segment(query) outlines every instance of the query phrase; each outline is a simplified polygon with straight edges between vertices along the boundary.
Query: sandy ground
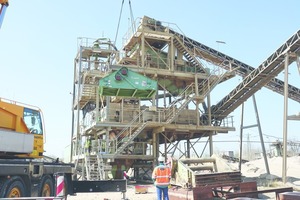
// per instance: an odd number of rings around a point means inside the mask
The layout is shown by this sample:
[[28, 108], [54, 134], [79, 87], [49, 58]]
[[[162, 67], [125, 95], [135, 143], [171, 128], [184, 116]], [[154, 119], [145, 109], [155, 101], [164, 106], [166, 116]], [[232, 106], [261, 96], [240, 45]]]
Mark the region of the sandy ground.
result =
[[[147, 185], [139, 184], [140, 185], [149, 187], [147, 193], [139, 194], [141, 193], [135, 193], [135, 186], [133, 185], [128, 185], [127, 191], [125, 195], [125, 199], [122, 193], [115, 192], [95, 193], [80, 193], [75, 195], [77, 196], [70, 196], [66, 199], [71, 200], [122, 200], [126, 199], [131, 200], [156, 200], [156, 192], [155, 187], [151, 185]], [[260, 200], [261, 199], [276, 199], [275, 194], [271, 193], [267, 193], [269, 194], [265, 194], [259, 195]], [[259, 189], [265, 189], [268, 187], [259, 187]]]
[[[259, 190], [274, 187], [293, 187], [295, 191], [300, 191], [300, 157], [298, 156], [287, 158], [287, 183], [283, 184], [282, 181], [282, 158], [278, 157], [268, 158], [268, 162], [269, 166], [270, 174], [267, 174], [265, 164], [263, 159], [260, 159], [248, 162], [242, 165], [242, 176], [244, 176], [246, 180], [253, 180], [257, 181], [258, 187]], [[135, 193], [135, 184], [128, 183], [127, 190], [125, 194], [125, 199], [132, 200], [156, 200], [156, 192], [155, 187], [151, 184], [137, 184], [147, 187], [147, 193], [143, 194]], [[111, 193], [82, 193], [75, 196], [69, 196], [68, 200], [109, 200], [117, 200], [124, 199], [123, 193]], [[222, 159], [218, 159], [217, 165], [219, 170], [225, 171], [238, 170], [238, 163], [231, 163], [226, 160]], [[260, 194], [260, 199], [275, 199], [275, 194], [271, 193], [267, 193], [261, 196]]]
[[[156, 200], [156, 190], [154, 186], [149, 184], [128, 184], [127, 187], [127, 191], [125, 194], [125, 199], [132, 200]], [[75, 196], [70, 196], [66, 199], [71, 200], [119, 200], [124, 199], [124, 197], [122, 193], [118, 192], [107, 192], [103, 193], [82, 193], [78, 194]], [[144, 187], [147, 187], [147, 193], [135, 193], [135, 185], [140, 185]]]

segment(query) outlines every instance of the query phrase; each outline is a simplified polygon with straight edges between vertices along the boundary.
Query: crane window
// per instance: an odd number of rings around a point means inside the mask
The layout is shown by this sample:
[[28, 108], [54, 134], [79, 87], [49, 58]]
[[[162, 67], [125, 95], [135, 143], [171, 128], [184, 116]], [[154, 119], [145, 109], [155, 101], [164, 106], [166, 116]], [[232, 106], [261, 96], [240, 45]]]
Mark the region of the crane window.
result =
[[24, 118], [23, 118], [25, 123], [30, 131], [30, 133], [37, 134], [43, 134], [42, 121], [41, 117], [40, 112], [32, 109], [26, 108], [24, 108]]

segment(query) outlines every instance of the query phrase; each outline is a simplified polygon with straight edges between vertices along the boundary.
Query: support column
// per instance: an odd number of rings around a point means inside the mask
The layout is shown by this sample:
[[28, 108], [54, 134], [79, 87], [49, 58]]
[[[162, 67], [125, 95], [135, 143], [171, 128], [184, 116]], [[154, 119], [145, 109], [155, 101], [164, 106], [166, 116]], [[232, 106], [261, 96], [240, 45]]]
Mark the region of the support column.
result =
[[159, 133], [153, 133], [153, 142], [152, 140], [153, 145], [153, 149], [152, 152], [153, 150], [153, 155], [154, 159], [153, 166], [154, 168], [157, 164], [157, 159], [155, 158], [158, 158], [158, 147], [159, 147], [158, 143], [158, 139], [157, 138], [159, 137], [157, 137]]
[[145, 38], [144, 33], [142, 33], [141, 40], [141, 48], [140, 52], [141, 60], [141, 67], [144, 68], [145, 66]]
[[255, 98], [255, 95], [253, 95], [253, 102], [255, 110], [256, 116], [259, 132], [261, 144], [262, 149], [263, 153], [264, 160], [267, 173], [268, 174], [270, 174], [269, 166], [268, 163], [266, 153], [263, 137], [261, 127], [259, 118], [258, 111]]
[[[196, 112], [197, 110], [196, 115], [197, 120], [196, 121], [198, 127], [200, 124], [200, 118], [199, 105], [200, 101], [196, 98]], [[198, 97], [199, 96], [198, 85], [198, 75], [196, 72], [195, 77], [195, 97]]]
[[195, 77], [195, 96], [198, 97], [199, 95], [198, 81], [198, 75], [196, 72]]
[[80, 115], [80, 97], [81, 95], [79, 94], [81, 90], [81, 78], [82, 62], [82, 46], [80, 46], [79, 51], [79, 64], [78, 75], [78, 79], [77, 96], [77, 127], [76, 144], [77, 147], [76, 152], [77, 155], [80, 151], [81, 144], [78, 144], [82, 142], [80, 140], [79, 142], [80, 134], [80, 123], [79, 125], [80, 119], [79, 121]]
[[122, 98], [121, 105], [121, 111], [120, 111], [121, 113], [121, 117], [120, 122], [122, 122], [123, 124], [124, 120], [124, 98]]
[[211, 105], [210, 92], [209, 92], [207, 96], [208, 111], [208, 125], [211, 126], [212, 125], [211, 118], [212, 117], [211, 114]]
[[[106, 128], [105, 142], [105, 152], [108, 153], [109, 151], [108, 146], [109, 148], [109, 130], [111, 130], [111, 128], [110, 126], [107, 130]], [[98, 148], [103, 148], [101, 146]]]
[[190, 141], [191, 140], [187, 139], [187, 153], [186, 157], [189, 158], [191, 158], [190, 151]]
[[283, 156], [282, 171], [282, 175], [283, 183], [286, 183], [286, 179], [287, 173], [286, 174], [287, 162], [287, 122], [288, 104], [288, 73], [289, 57], [288, 53], [286, 53], [285, 58], [284, 83], [284, 110], [283, 129]]
[[99, 102], [99, 92], [98, 87], [95, 87], [96, 93], [96, 109], [95, 107], [96, 111], [96, 115], [95, 117], [96, 119], [96, 123], [98, 123], [100, 115]]
[[213, 133], [212, 131], [209, 135], [209, 144], [210, 156], [214, 155], [213, 154], [213, 136], [212, 138]]
[[241, 119], [240, 130], [240, 148], [239, 163], [239, 170], [241, 171], [242, 158], [242, 154], [243, 150], [242, 152], [243, 140], [243, 124], [244, 108], [244, 104], [243, 102], [242, 107]]
[[[267, 174], [270, 174], [269, 166], [268, 164], [266, 152], [264, 142], [263, 136], [260, 123], [258, 111], [256, 102], [255, 97], [253, 94], [252, 99], [253, 97], [253, 102], [256, 118], [256, 120], [257, 124], [248, 126], [243, 126], [244, 107], [244, 102], [242, 105], [241, 125], [240, 128], [240, 155], [239, 168], [241, 171], [242, 153], [242, 149], [243, 133], [243, 129], [256, 127], [257, 126], [258, 128], [260, 139], [263, 155], [264, 160], [265, 164], [265, 169], [266, 167]], [[250, 152], [249, 150], [248, 153]]]
[[200, 101], [196, 100], [196, 112], [197, 110], [196, 115], [196, 122], [197, 126], [200, 126], [200, 115], [199, 106], [199, 102]]
[[[208, 106], [208, 125], [211, 126], [212, 126], [211, 117], [212, 117], [211, 114], [211, 106], [210, 91], [207, 96]], [[209, 142], [210, 156], [214, 155], [213, 154], [213, 141], [212, 132], [210, 132], [209, 138]]]
[[300, 76], [300, 55], [296, 55], [297, 57], [296, 58], [296, 62], [299, 74]]
[[152, 105], [153, 106], [154, 106], [158, 107], [159, 103], [159, 101], [158, 94], [159, 96], [158, 91], [157, 89], [156, 93], [153, 98]]
[[109, 118], [110, 103], [110, 98], [108, 95], [106, 98], [106, 108], [105, 113], [106, 111], [106, 117], [107, 117], [105, 121], [110, 121]]
[[[76, 80], [76, 60], [74, 60], [74, 72], [73, 77], [74, 75], [73, 80], [73, 92], [72, 97], [73, 95], [72, 104], [72, 124], [70, 137], [71, 141], [71, 148], [70, 159], [71, 163], [73, 160], [73, 156], [74, 154], [77, 155], [77, 151], [74, 151], [74, 144], [73, 137], [75, 126], [74, 128], [75, 123], [74, 125], [75, 118], [75, 114], [74, 111], [75, 113], [74, 106], [76, 101], [75, 100], [76, 96], [75, 98], [76, 84], [75, 85]], [[77, 142], [77, 138], [76, 140], [76, 144], [75, 147], [77, 147], [76, 145], [78, 145]]]
[[174, 48], [173, 37], [171, 37], [170, 46], [170, 50], [169, 52], [170, 56], [169, 54], [170, 64], [170, 70], [173, 71], [174, 71], [175, 54], [174, 51], [175, 53]]
[[165, 109], [166, 107], [166, 95], [165, 82], [164, 84], [163, 93], [164, 97], [163, 100], [164, 104], [163, 105]]
[[166, 161], [167, 158], [167, 139], [165, 135], [164, 140], [164, 155]]

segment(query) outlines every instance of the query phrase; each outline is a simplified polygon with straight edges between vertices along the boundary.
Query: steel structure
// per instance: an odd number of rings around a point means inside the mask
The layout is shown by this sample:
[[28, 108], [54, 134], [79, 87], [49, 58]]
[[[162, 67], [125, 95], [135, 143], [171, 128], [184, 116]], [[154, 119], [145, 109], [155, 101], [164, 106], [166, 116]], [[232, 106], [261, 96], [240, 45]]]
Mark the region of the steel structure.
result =
[[[267, 88], [284, 96], [284, 82], [276, 78], [277, 75], [284, 70], [284, 59], [287, 53], [295, 56], [290, 57], [289, 64], [290, 64], [296, 61], [299, 56], [300, 50], [299, 48], [300, 44], [300, 29], [292, 36], [260, 65], [256, 68], [250, 66], [244, 63], [224, 54], [202, 44], [185, 36], [174, 31], [170, 31], [183, 40], [185, 45], [189, 47], [190, 50], [195, 52], [199, 58], [219, 66], [227, 70], [234, 70], [236, 73], [244, 78], [240, 84], [218, 103], [213, 109], [213, 114], [219, 114], [223, 116], [226, 116], [236, 109], [242, 103], [263, 87]], [[300, 103], [300, 89], [289, 84], [288, 89], [288, 97], [293, 100]]]
[[[178, 32], [178, 27], [173, 24], [163, 22], [144, 16], [138, 24], [133, 26], [137, 29], [127, 33], [123, 40], [123, 47], [120, 51], [115, 47], [113, 42], [106, 38], [95, 39], [83, 38], [78, 38], [78, 52], [74, 61], [72, 145], [72, 157], [79, 169], [83, 179], [91, 180], [123, 177], [123, 171], [133, 167], [135, 179], [147, 179], [159, 154], [167, 155], [179, 152], [180, 156], [190, 157], [193, 150], [198, 157], [200, 156], [193, 145], [202, 138], [207, 139], [211, 155], [213, 151], [212, 142], [213, 135], [235, 130], [232, 119], [229, 114], [257, 91], [264, 86], [278, 93], [283, 94], [283, 82], [274, 78], [283, 68], [282, 57], [285, 52], [299, 53], [299, 31], [293, 36], [260, 66], [256, 69], [191, 39]], [[157, 91], [152, 96], [144, 97], [128, 96], [129, 92], [125, 92], [126, 96], [120, 94], [121, 89], [116, 88], [110, 93], [108, 85], [104, 96], [100, 89], [99, 82], [105, 78], [117, 74], [122, 68], [142, 75], [158, 83]], [[215, 106], [210, 106], [210, 92], [220, 83], [231, 78], [236, 74], [241, 75], [245, 80]], [[289, 85], [289, 97], [299, 102], [299, 89]], [[85, 142], [89, 137], [92, 141], [91, 152], [85, 152]], [[187, 141], [184, 152], [178, 146], [180, 141]], [[101, 81], [101, 84], [109, 84], [109, 81]]]

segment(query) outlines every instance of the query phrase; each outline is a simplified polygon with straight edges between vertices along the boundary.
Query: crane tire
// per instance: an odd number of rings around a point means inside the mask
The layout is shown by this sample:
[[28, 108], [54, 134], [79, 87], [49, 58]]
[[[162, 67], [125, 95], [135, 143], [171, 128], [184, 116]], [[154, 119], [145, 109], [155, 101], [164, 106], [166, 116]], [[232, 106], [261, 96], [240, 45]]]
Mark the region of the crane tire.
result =
[[1, 188], [0, 193], [0, 198], [11, 198], [20, 197], [24, 197], [28, 196], [26, 191], [26, 187], [24, 183], [24, 182], [20, 176], [14, 176], [8, 179], [1, 179], [0, 184]]
[[54, 182], [53, 178], [49, 175], [44, 175], [41, 180], [40, 184], [39, 185], [38, 192], [38, 196], [41, 197], [54, 196], [54, 192], [55, 190], [54, 186]]

